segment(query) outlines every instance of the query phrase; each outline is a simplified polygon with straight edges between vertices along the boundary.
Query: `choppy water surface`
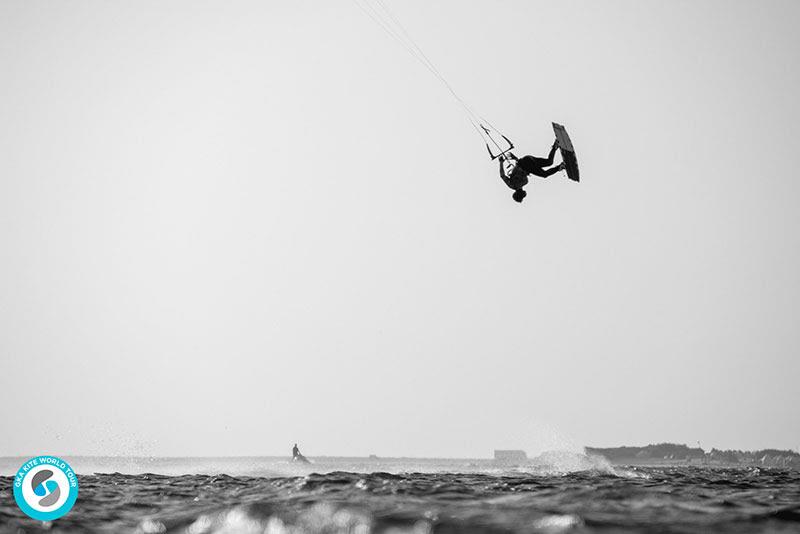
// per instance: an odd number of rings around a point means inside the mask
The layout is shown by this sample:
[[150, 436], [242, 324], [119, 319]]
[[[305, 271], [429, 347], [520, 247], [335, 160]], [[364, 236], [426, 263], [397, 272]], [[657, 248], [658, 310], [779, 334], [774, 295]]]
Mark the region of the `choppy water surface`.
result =
[[427, 472], [355, 472], [299, 473], [295, 476], [168, 475], [147, 474], [98, 474], [80, 476], [80, 498], [69, 515], [49, 525], [27, 519], [14, 505], [10, 477], [0, 477], [0, 533], [57, 532], [178, 533], [188, 534], [271, 533], [533, 532], [800, 532], [800, 474], [794, 471], [755, 468], [729, 469], [691, 467], [622, 469], [603, 466], [570, 472], [547, 469], [505, 470], [466, 465], [462, 473], [431, 469]]

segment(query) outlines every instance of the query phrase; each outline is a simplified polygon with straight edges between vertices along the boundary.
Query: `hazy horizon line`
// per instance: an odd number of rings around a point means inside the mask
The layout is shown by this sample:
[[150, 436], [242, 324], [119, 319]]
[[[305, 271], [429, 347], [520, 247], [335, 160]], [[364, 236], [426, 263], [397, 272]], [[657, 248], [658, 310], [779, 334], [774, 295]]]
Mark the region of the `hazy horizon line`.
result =
[[[219, 455], [155, 455], [99, 454], [82, 454], [58, 453], [58, 456], [73, 458], [94, 458], [161, 459], [211, 459], [234, 458], [281, 458], [292, 457], [291, 452], [283, 454], [241, 454]], [[367, 459], [374, 457], [381, 459], [441, 460], [493, 460], [492, 456], [481, 457], [475, 456], [426, 456], [404, 455], [384, 455], [378, 454], [356, 455], [317, 454], [305, 455], [312, 458]], [[698, 448], [705, 452], [713, 450], [734, 450], [744, 452], [752, 452], [764, 450], [783, 450], [800, 454], [800, 450], [793, 448], [764, 447], [757, 449], [725, 449], [694, 447], [684, 443], [668, 442], [662, 442], [643, 445], [587, 446], [582, 446], [585, 454], [586, 449], [640, 448], [665, 444]], [[31, 458], [49, 453], [31, 454], [8, 454], [0, 455], [0, 459]], [[554, 448], [545, 450], [530, 456], [535, 457], [548, 452], [576, 452], [567, 448], [559, 449]], [[525, 449], [495, 449], [491, 451], [509, 450], [522, 451], [529, 454]]]

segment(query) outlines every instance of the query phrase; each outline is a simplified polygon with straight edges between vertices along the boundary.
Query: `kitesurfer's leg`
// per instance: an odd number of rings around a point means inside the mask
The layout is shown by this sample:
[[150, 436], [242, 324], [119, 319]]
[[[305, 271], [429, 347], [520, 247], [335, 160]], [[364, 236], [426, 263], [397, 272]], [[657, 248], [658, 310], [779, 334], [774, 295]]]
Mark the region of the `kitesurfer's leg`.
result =
[[549, 177], [550, 176], [560, 171], [565, 169], [565, 165], [563, 162], [558, 165], [548, 169], [542, 171], [542, 174], [538, 175], [539, 176], [543, 178]]
[[546, 178], [564, 169], [565, 165], [563, 162], [558, 165], [549, 169], [537, 168], [532, 170], [530, 173], [538, 177]]
[[546, 160], [546, 164], [541, 166], [544, 168], [553, 165], [555, 153], [558, 148], [558, 140], [556, 139], [553, 144]]
[[518, 166], [529, 174], [535, 174], [543, 169], [543, 168], [552, 164], [552, 161], [549, 162], [543, 158], [533, 157], [535, 156], [526, 155], [518, 160]]

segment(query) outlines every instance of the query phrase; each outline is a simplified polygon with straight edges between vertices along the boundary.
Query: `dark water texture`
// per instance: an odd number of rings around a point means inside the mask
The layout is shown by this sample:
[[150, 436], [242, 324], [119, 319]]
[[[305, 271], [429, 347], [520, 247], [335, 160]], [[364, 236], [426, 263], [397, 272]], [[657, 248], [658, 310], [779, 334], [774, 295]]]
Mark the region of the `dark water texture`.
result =
[[768, 469], [716, 469], [696, 468], [632, 468], [615, 473], [589, 471], [542, 475], [519, 473], [494, 474], [414, 473], [402, 474], [337, 472], [278, 478], [189, 475], [182, 476], [103, 474], [80, 477], [80, 498], [69, 515], [50, 524], [29, 520], [14, 505], [10, 476], [0, 478], [0, 533], [49, 532], [189, 533], [352, 533], [553, 532], [800, 532], [800, 472]]

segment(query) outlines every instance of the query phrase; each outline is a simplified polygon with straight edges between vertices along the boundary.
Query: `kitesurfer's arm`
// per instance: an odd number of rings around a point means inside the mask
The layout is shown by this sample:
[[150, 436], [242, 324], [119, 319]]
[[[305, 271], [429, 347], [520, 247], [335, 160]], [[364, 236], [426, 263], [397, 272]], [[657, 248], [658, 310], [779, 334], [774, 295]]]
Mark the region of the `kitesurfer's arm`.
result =
[[508, 177], [505, 172], [504, 165], [505, 161], [505, 157], [501, 155], [498, 159], [499, 161], [499, 172], [501, 177], [504, 181], [508, 181]]

